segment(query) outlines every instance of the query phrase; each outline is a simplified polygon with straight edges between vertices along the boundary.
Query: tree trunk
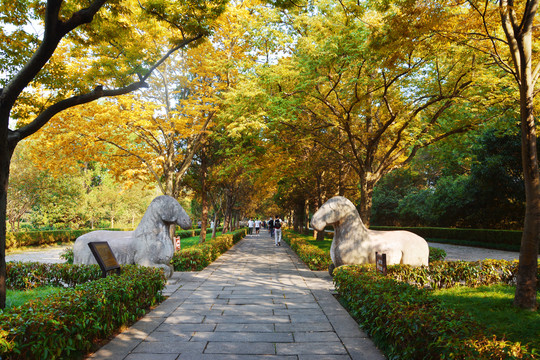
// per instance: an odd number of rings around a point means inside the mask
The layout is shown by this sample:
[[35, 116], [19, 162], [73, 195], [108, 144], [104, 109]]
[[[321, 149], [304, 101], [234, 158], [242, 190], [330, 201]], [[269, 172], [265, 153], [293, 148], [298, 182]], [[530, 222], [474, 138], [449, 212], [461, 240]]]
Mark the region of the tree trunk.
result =
[[372, 207], [372, 198], [374, 185], [363, 177], [361, 177], [360, 185], [361, 195], [359, 214], [366, 227], [369, 227]]
[[7, 126], [2, 126], [0, 136], [0, 216], [0, 243], [0, 309], [4, 309], [6, 305], [6, 280], [7, 278], [5, 252], [6, 248], [6, 235], [7, 197], [7, 192], [9, 180], [10, 166], [11, 158], [16, 144], [12, 145], [8, 143], [7, 135], [8, 127]]
[[218, 227], [217, 220], [217, 211], [215, 211], [214, 214], [213, 219], [213, 223], [214, 225], [212, 231], [212, 238], [213, 240], [216, 236], [217, 228]]
[[204, 243], [206, 239], [207, 225], [208, 215], [208, 211], [209, 203], [208, 205], [207, 186], [207, 160], [206, 155], [203, 148], [201, 152], [201, 200], [202, 206], [201, 223], [201, 227], [200, 238], [199, 243]]
[[540, 232], [540, 180], [537, 154], [536, 133], [533, 112], [533, 87], [530, 80], [530, 74], [526, 74], [522, 79], [520, 90], [522, 145], [522, 158], [526, 199], [526, 209], [523, 233], [521, 243], [516, 289], [514, 300], [514, 305], [518, 307], [533, 310], [537, 309], [537, 297], [536, 293], [537, 281], [536, 277], [538, 262], [538, 254], [539, 250], [538, 239]]

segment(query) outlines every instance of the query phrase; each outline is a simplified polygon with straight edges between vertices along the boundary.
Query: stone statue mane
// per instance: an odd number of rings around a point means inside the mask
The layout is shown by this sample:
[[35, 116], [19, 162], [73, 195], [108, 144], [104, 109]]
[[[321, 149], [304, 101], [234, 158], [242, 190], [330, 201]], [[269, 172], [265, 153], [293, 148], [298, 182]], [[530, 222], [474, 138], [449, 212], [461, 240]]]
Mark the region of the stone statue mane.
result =
[[365, 227], [356, 208], [352, 202], [343, 196], [337, 196], [328, 200], [313, 216], [311, 224], [316, 231], [323, 231], [326, 225], [333, 225], [335, 231], [330, 252], [332, 261], [335, 267], [350, 264], [376, 263], [376, 253], [386, 253], [387, 265], [400, 264], [406, 264], [414, 266], [427, 266], [429, 259], [429, 246], [423, 238], [413, 233], [406, 231], [374, 231]]
[[98, 230], [83, 235], [77, 238], [73, 247], [75, 264], [93, 264], [97, 263], [88, 245], [89, 242], [98, 241], [107, 241], [119, 264], [137, 264], [145, 266], [162, 268], [168, 278], [172, 275], [173, 269], [170, 264], [174, 251], [174, 247], [169, 232], [169, 225], [174, 224], [178, 225], [183, 229], [191, 228], [191, 220], [178, 201], [169, 196], [163, 195], [155, 198], [150, 204], [136, 230], [132, 231], [110, 231]]

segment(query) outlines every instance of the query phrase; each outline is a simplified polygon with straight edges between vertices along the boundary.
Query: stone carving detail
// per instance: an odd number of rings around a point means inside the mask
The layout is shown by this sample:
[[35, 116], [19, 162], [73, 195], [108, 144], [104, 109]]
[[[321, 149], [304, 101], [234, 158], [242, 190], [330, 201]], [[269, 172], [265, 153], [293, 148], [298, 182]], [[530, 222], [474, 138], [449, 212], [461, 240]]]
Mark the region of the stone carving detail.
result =
[[132, 231], [108, 231], [100, 230], [91, 232], [81, 236], [75, 240], [74, 249], [74, 264], [93, 264], [97, 263], [88, 245], [89, 242], [98, 241], [107, 241], [111, 248], [119, 264], [137, 264], [145, 266], [162, 268], [168, 278], [172, 275], [173, 269], [170, 263], [174, 252], [174, 248], [169, 232], [169, 225], [174, 224], [178, 225], [183, 229], [191, 228], [191, 219], [179, 203], [172, 197], [164, 195], [156, 197], [150, 204], [136, 230]]
[[[326, 225], [333, 225], [335, 231], [330, 253], [334, 267], [350, 264], [376, 263], [376, 252], [385, 253], [388, 265], [397, 264], [407, 264], [415, 266], [428, 265], [429, 255], [429, 248], [427, 243], [422, 237], [407, 231], [376, 231], [367, 229], [364, 225], [356, 208], [352, 202], [343, 196], [337, 196], [328, 200], [313, 216], [311, 224], [316, 231], [323, 231]], [[330, 270], [332, 274], [332, 266]]]

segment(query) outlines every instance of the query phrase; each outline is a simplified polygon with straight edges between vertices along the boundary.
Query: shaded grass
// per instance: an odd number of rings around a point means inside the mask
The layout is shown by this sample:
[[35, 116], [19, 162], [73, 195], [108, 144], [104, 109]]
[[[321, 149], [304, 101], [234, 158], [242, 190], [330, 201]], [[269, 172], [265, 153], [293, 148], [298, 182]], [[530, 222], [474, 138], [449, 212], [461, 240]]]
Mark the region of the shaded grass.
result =
[[473, 288], [463, 286], [433, 291], [433, 295], [448, 306], [462, 311], [470, 315], [479, 323], [487, 327], [497, 338], [528, 345], [531, 350], [540, 351], [540, 311], [530, 311], [516, 308], [512, 304], [516, 287], [505, 285], [492, 285]]
[[64, 290], [64, 288], [58, 287], [47, 286], [45, 287], [39, 287], [34, 289], [24, 290], [7, 290], [6, 297], [6, 309], [19, 306], [32, 299], [43, 298], [47, 297], [53, 294], [60, 292]]

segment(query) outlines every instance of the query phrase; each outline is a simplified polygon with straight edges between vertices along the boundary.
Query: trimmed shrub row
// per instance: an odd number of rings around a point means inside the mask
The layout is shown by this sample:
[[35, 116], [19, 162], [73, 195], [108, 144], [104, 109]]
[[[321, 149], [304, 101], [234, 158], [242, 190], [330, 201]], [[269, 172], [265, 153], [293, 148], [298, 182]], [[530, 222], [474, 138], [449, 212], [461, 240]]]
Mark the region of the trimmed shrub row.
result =
[[431, 296], [429, 290], [416, 287], [389, 277], [385, 277], [376, 273], [373, 266], [346, 266], [337, 268], [334, 272], [334, 282], [341, 297], [347, 304], [352, 314], [361, 324], [364, 329], [389, 359], [509, 359], [513, 358], [532, 359], [536, 357], [525, 347], [519, 344], [498, 340], [487, 335], [485, 330], [478, 324], [470, 320], [466, 315], [444, 307], [441, 302]]
[[241, 229], [232, 233], [224, 234], [216, 237], [215, 239], [175, 252], [173, 256], [172, 263], [175, 271], [200, 271], [210, 264], [222, 254], [225, 252], [236, 243], [246, 236], [246, 229]]
[[[399, 227], [377, 226], [370, 226], [371, 230], [391, 231], [398, 230], [406, 230], [414, 233], [430, 241], [460, 245], [464, 245], [513, 251], [519, 251], [520, 247], [522, 231], [482, 229], [437, 228], [431, 227]], [[333, 232], [326, 232], [324, 238], [333, 238]], [[313, 235], [313, 229], [306, 233]], [[332, 227], [326, 230], [333, 231]]]
[[[6, 234], [6, 249], [10, 249], [25, 246], [39, 246], [73, 242], [80, 236], [92, 231], [99, 230], [97, 229], [81, 229], [79, 230], [55, 230], [39, 231], [17, 232], [10, 232]], [[195, 229], [191, 230], [185, 230], [177, 231], [175, 235], [185, 238], [196, 236], [200, 234], [201, 229]], [[120, 231], [123, 229], [105, 229], [104, 230]], [[221, 227], [216, 230], [220, 231]]]
[[321, 249], [316, 246], [309, 244], [305, 238], [290, 231], [283, 231], [283, 240], [287, 242], [291, 248], [309, 268], [309, 269], [318, 271], [323, 270], [327, 270], [332, 261], [330, 255], [330, 253]]
[[71, 242], [75, 241], [77, 237], [94, 230], [88, 229], [83, 229], [81, 230], [56, 230], [40, 231], [18, 232], [10, 232], [6, 234], [6, 249], [21, 247], [22, 246], [37, 246]]
[[33, 262], [6, 262], [6, 269], [7, 273], [6, 284], [7, 288], [13, 290], [24, 290], [44, 286], [72, 287], [90, 281], [101, 279], [102, 271], [98, 265], [82, 265], [60, 264], [52, 264]]
[[[501, 284], [515, 285], [517, 276], [519, 262], [516, 260], [512, 261], [487, 259], [485, 260], [471, 262], [461, 261], [437, 261], [430, 263], [430, 267], [414, 267], [406, 265], [396, 265], [388, 266], [388, 276], [400, 281], [421, 287], [434, 288], [447, 288], [462, 285], [471, 287], [475, 287], [483, 285]], [[537, 271], [537, 278], [540, 282], [540, 264]]]
[[[97, 279], [95, 275], [101, 272], [96, 264], [80, 267], [63, 264], [58, 265], [50, 264], [45, 267], [32, 263], [16, 263], [8, 269], [9, 287], [20, 288], [24, 284], [31, 287], [41, 284], [53, 284], [60, 283], [73, 284], [90, 279], [95, 280], [79, 284], [44, 299], [37, 299], [20, 306], [0, 313], [0, 334], [0, 356], [4, 359], [63, 359], [80, 357], [91, 350], [96, 342], [109, 337], [122, 326], [132, 323], [143, 315], [149, 307], [161, 300], [161, 291], [166, 283], [162, 270], [131, 265], [122, 267], [122, 274]], [[46, 276], [45, 268], [51, 273], [51, 277]], [[16, 285], [9, 284], [12, 278], [16, 281]]]
[[376, 230], [406, 230], [430, 240], [451, 243], [492, 248], [506, 250], [519, 251], [522, 235], [522, 231], [481, 229], [438, 228], [430, 227], [405, 227], [401, 228], [391, 227], [384, 227], [372, 226], [371, 229]]

